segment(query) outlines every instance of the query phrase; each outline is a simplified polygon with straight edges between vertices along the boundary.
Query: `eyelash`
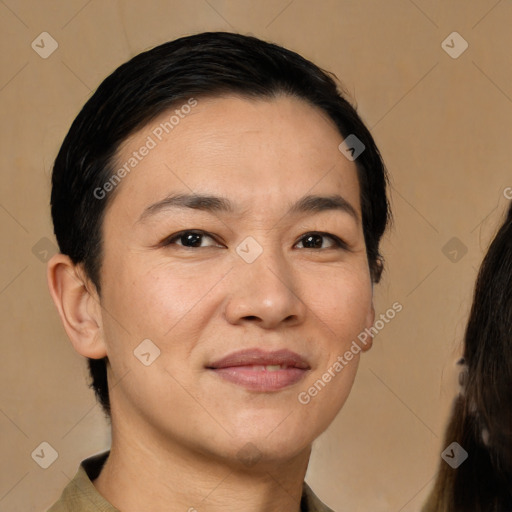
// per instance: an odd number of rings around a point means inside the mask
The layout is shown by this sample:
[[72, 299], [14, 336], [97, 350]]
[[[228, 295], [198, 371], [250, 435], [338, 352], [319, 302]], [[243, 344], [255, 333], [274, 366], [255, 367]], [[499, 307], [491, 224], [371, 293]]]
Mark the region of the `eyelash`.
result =
[[[316, 235], [331, 239], [334, 244], [334, 247], [322, 248], [318, 249], [314, 248], [305, 248], [303, 249], [316, 250], [339, 249], [350, 250], [347, 243], [335, 235], [329, 233], [317, 231], [311, 231], [302, 235], [295, 245], [306, 238], [311, 235]], [[214, 237], [206, 232], [199, 230], [183, 230], [168, 237], [161, 242], [160, 246], [178, 245], [173, 242], [178, 240], [183, 236], [187, 234], [192, 234], [209, 237], [217, 243], [219, 243]], [[206, 247], [191, 247], [180, 245], [177, 246], [187, 249], [200, 249]]]

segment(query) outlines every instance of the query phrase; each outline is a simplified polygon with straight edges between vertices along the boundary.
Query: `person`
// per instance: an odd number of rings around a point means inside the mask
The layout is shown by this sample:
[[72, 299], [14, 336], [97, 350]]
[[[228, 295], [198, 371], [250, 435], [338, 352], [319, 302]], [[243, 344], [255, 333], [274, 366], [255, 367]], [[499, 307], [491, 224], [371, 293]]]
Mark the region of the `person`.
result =
[[423, 509], [424, 512], [512, 512], [512, 276], [512, 202], [506, 218], [491, 244], [480, 268], [475, 288], [473, 301], [465, 334], [460, 376], [461, 389], [453, 404], [452, 411], [445, 435], [445, 446], [453, 446], [447, 455], [453, 459], [450, 464], [442, 460], [434, 487]]
[[371, 134], [332, 76], [292, 51], [253, 37], [230, 33], [216, 32], [191, 35], [163, 44], [130, 59], [105, 79], [75, 119], [54, 162], [50, 208], [60, 252], [48, 262], [48, 286], [73, 349], [88, 359], [93, 388], [111, 423], [111, 450], [85, 460], [50, 511], [263, 511], [328, 511], [304, 481], [313, 441], [329, 426], [345, 402], [354, 381], [360, 354], [371, 347], [371, 339], [356, 337], [374, 324], [373, 285], [379, 281], [384, 265], [378, 246], [390, 220], [387, 173]]

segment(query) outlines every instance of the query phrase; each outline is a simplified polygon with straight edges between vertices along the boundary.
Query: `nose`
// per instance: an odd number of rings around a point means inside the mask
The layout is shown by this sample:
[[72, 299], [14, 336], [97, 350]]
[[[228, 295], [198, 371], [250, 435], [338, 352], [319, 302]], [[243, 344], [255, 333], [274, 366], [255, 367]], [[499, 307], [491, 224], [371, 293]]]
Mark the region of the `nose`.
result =
[[243, 260], [237, 261], [235, 269], [231, 273], [230, 293], [225, 308], [225, 317], [233, 325], [255, 324], [264, 329], [275, 329], [282, 325], [291, 326], [297, 325], [304, 321], [307, 308], [300, 295], [298, 277], [281, 256], [270, 254], [271, 250], [266, 250], [253, 263], [247, 263]]

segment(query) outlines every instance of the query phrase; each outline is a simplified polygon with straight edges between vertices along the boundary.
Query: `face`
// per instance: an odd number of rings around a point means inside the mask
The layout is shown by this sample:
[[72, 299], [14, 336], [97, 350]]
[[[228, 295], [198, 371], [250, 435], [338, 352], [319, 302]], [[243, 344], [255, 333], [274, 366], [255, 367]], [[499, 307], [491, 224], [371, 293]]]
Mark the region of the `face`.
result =
[[372, 289], [362, 227], [356, 166], [337, 150], [342, 138], [335, 126], [322, 112], [300, 100], [286, 96], [264, 101], [226, 97], [202, 99], [167, 133], [160, 128], [173, 112], [166, 113], [126, 141], [118, 151], [118, 169], [138, 153], [137, 164], [124, 176], [106, 212], [103, 228], [104, 250], [102, 273], [102, 335], [108, 357], [113, 426], [161, 448], [189, 450], [236, 461], [252, 450], [263, 460], [289, 459], [309, 449], [311, 442], [329, 425], [346, 400], [355, 377], [359, 352], [338, 371], [340, 361], [363, 330], [373, 323]]

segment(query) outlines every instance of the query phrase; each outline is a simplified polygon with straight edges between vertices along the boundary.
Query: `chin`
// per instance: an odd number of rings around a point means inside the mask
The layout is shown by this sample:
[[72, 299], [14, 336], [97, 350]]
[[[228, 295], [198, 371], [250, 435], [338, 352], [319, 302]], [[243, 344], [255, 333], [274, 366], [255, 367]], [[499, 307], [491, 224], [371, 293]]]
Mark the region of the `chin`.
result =
[[277, 427], [278, 423], [275, 423], [273, 427], [262, 432], [258, 428], [258, 432], [246, 431], [237, 434], [235, 438], [231, 439], [230, 446], [232, 455], [243, 463], [250, 463], [255, 460], [263, 462], [283, 462], [293, 459], [305, 451], [309, 451], [314, 438], [313, 433], [305, 431], [304, 426], [298, 425], [294, 426], [288, 425], [281, 429]]
[[306, 463], [311, 449], [311, 443], [304, 445], [295, 443], [293, 439], [277, 439], [273, 441], [266, 439], [245, 437], [244, 439], [237, 439], [229, 448], [229, 452], [224, 454], [224, 460], [228, 459], [229, 466], [233, 464], [239, 468], [246, 468], [252, 471], [259, 470], [267, 472], [269, 468], [288, 463], [299, 457], [303, 456]]

